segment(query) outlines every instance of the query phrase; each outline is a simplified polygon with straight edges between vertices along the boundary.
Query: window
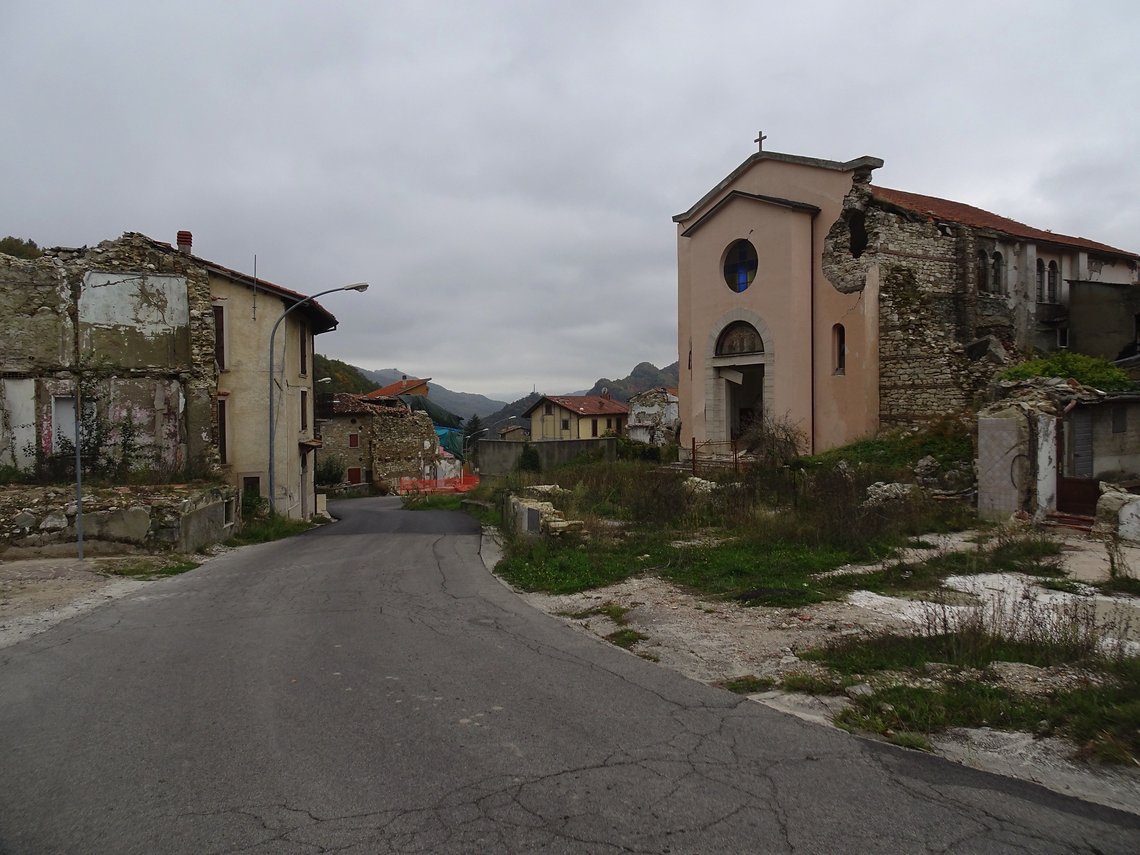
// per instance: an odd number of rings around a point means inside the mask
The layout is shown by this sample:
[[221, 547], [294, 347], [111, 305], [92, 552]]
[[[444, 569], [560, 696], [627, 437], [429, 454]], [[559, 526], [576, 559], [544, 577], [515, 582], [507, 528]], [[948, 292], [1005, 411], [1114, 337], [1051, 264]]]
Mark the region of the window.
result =
[[607, 432], [611, 430], [612, 430], [612, 418], [607, 417], [606, 422], [606, 428]]
[[308, 372], [308, 332], [306, 324], [302, 323], [299, 326], [299, 354], [300, 366], [299, 373], [306, 376]]
[[243, 497], [258, 498], [261, 494], [261, 481], [260, 476], [244, 476], [242, 479], [242, 493]]
[[977, 290], [980, 292], [985, 292], [990, 290], [990, 270], [989, 257], [985, 251], [979, 250], [976, 261], [976, 268]]
[[227, 400], [219, 398], [217, 401], [218, 445], [219, 462], [223, 465], [228, 464], [228, 450], [227, 435], [228, 431], [227, 416]]
[[1127, 408], [1122, 405], [1117, 405], [1112, 408], [1112, 433], [1125, 433], [1127, 429]]
[[567, 418], [563, 418], [561, 421], [561, 429], [564, 431], [569, 431], [570, 427], [570, 420]]
[[747, 289], [754, 281], [758, 267], [758, 257], [756, 251], [751, 242], [745, 239], [739, 239], [729, 246], [724, 258], [723, 267], [723, 273], [724, 279], [729, 288], [739, 293]]
[[350, 433], [348, 436], [348, 448], [359, 448], [359, 433]]
[[1046, 268], [1045, 263], [1042, 259], [1038, 258], [1036, 264], [1036, 298], [1037, 302], [1046, 302]]
[[845, 374], [845, 327], [841, 324], [834, 324], [832, 331], [833, 373], [837, 375], [841, 375]]
[[544, 415], [549, 416], [553, 415], [553, 405], [550, 403], [546, 403], [544, 406]]
[[1048, 267], [1048, 278], [1047, 301], [1051, 303], [1058, 302], [1059, 269], [1056, 261], [1050, 261]]
[[596, 417], [591, 419], [591, 437], [598, 437], [598, 420]]
[[1069, 348], [1069, 332], [1067, 327], [1057, 327], [1057, 347], [1061, 349]]
[[349, 484], [358, 484], [362, 483], [362, 469], [359, 467], [349, 467], [346, 471], [347, 480]]
[[214, 333], [215, 361], [219, 370], [226, 370], [227, 366], [225, 344], [225, 314], [224, 307], [220, 305], [213, 305], [213, 314], [215, 329]]
[[228, 527], [234, 525], [236, 514], [236, 500], [231, 498], [224, 501], [223, 506], [223, 519], [224, 517], [223, 527]]
[[301, 390], [300, 395], [300, 431], [308, 431], [308, 394], [307, 390]]
[[715, 352], [717, 356], [723, 356], [752, 353], [764, 353], [764, 344], [757, 330], [749, 323], [742, 321], [738, 321], [730, 324], [723, 330], [718, 338]]
[[992, 275], [990, 283], [990, 290], [994, 293], [1001, 294], [1005, 294], [1004, 260], [1000, 252], [994, 252], [992, 258]]

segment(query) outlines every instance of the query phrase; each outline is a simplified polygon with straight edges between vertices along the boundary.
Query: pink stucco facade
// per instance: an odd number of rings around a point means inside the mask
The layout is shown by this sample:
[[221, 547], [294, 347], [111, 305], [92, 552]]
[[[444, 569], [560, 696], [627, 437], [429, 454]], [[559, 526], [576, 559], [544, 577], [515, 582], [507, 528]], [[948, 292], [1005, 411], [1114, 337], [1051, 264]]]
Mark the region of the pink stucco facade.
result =
[[[843, 163], [762, 152], [753, 155], [687, 212], [674, 217], [678, 230], [678, 342], [682, 445], [729, 442], [744, 429], [749, 418], [786, 419], [799, 427], [812, 451], [821, 451], [875, 432], [878, 426], [878, 371], [876, 358], [878, 323], [877, 278], [872, 270], [860, 293], [840, 293], [823, 275], [822, 246], [831, 226], [841, 215], [844, 199], [856, 180], [865, 182], [882, 161], [867, 157]], [[726, 280], [726, 255], [743, 240], [755, 251], [755, 277], [743, 291], [735, 290]], [[760, 345], [718, 353], [718, 343], [728, 327], [742, 321], [759, 333]], [[835, 352], [840, 338], [843, 354]]]

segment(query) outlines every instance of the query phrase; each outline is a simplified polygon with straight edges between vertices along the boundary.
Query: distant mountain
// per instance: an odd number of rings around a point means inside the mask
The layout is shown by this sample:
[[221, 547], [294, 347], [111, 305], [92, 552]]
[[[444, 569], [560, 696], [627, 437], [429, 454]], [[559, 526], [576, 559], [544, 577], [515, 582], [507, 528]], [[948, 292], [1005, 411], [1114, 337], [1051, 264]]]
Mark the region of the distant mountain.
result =
[[647, 361], [636, 365], [628, 377], [617, 380], [611, 380], [607, 378], [600, 378], [590, 390], [576, 394], [599, 395], [607, 389], [613, 399], [625, 402], [634, 395], [646, 390], [658, 387], [677, 387], [679, 380], [679, 363], [675, 362], [661, 370]]
[[[347, 392], [352, 393], [366, 393], [376, 388], [376, 384], [369, 378], [364, 375], [360, 369], [341, 361], [314, 353], [314, 376], [319, 384], [317, 388], [318, 394]], [[324, 378], [330, 378], [327, 383], [319, 383]]]
[[[505, 402], [491, 399], [479, 394], [458, 392], [451, 391], [432, 381], [429, 385], [428, 397], [433, 403], [466, 420], [474, 414], [483, 419], [488, 415], [505, 406]], [[405, 377], [414, 377], [419, 376], [396, 369], [366, 370], [361, 369], [361, 373], [374, 382], [369, 390], [382, 387], [400, 380]]]

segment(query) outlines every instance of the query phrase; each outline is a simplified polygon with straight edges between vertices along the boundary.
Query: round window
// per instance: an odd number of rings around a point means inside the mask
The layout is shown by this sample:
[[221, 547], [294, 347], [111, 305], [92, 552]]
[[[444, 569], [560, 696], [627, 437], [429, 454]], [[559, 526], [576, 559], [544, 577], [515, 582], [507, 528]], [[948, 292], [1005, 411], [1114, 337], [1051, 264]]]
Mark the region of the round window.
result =
[[756, 251], [751, 242], [746, 239], [740, 239], [731, 244], [726, 252], [723, 267], [723, 273], [725, 281], [729, 288], [738, 293], [747, 289], [754, 281], [758, 266], [758, 259]]

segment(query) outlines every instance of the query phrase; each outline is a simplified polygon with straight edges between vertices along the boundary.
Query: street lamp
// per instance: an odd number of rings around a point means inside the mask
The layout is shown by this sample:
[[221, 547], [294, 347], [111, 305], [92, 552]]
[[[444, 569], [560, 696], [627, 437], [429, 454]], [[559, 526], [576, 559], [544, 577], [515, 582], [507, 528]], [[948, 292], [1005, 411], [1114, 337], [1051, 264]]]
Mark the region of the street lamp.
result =
[[269, 348], [268, 422], [269, 432], [269, 469], [268, 473], [269, 489], [269, 504], [271, 513], [275, 513], [275, 432], [276, 422], [273, 403], [274, 395], [274, 365], [275, 361], [274, 340], [278, 328], [290, 312], [322, 296], [336, 292], [349, 290], [363, 292], [370, 286], [366, 281], [354, 284], [326, 290], [307, 297], [295, 303], [283, 312], [272, 327]]
[[489, 430], [489, 428], [485, 428], [471, 434], [464, 439], [463, 448], [463, 463], [466, 465], [468, 458], [467, 450], [472, 439]]

